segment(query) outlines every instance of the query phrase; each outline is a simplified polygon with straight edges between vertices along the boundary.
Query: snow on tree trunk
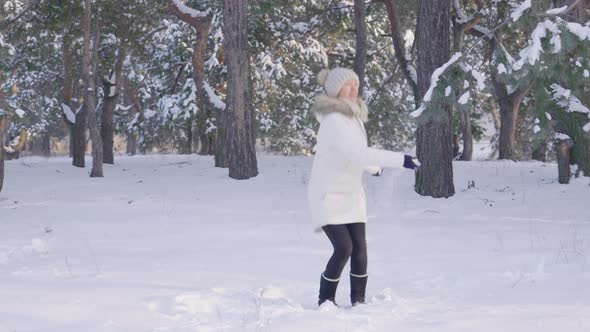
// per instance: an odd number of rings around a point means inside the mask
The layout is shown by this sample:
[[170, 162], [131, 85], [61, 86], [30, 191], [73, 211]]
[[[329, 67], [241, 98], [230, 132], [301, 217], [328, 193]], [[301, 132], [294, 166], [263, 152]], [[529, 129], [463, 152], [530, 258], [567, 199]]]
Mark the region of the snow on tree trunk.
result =
[[[587, 123], [587, 118], [579, 113], [569, 113], [567, 117], [561, 117], [561, 125], [557, 128], [559, 132], [564, 133], [570, 137], [573, 141], [573, 146], [571, 149], [571, 158], [572, 162], [578, 165], [578, 169], [584, 172], [584, 176], [590, 177], [590, 136], [583, 128], [581, 124]], [[568, 12], [566, 18], [574, 18], [581, 22], [586, 22], [588, 17], [586, 9], [590, 8], [590, 0], [582, 0], [578, 5]], [[558, 8], [571, 5], [573, 3], [569, 0], [553, 0], [554, 7]], [[578, 93], [583, 95], [587, 93], [583, 90]], [[561, 171], [560, 178], [561, 180]]]
[[[207, 47], [207, 41], [211, 24], [212, 17], [209, 11], [201, 12], [188, 7], [178, 0], [168, 0], [168, 6], [172, 14], [193, 27], [196, 32], [196, 39], [193, 45], [193, 55], [192, 59], [194, 84], [197, 90], [197, 106], [198, 110], [196, 116], [196, 135], [200, 144], [199, 154], [204, 155], [210, 154], [211, 150], [211, 137], [208, 132], [208, 122], [211, 118], [211, 104], [208, 93], [205, 89], [206, 79], [204, 68], [204, 64]], [[192, 144], [192, 132], [190, 132], [191, 139], [189, 144]], [[187, 153], [192, 153], [192, 149]]]
[[[423, 196], [442, 197], [451, 197], [454, 193], [452, 161], [451, 110], [448, 105], [433, 105], [437, 109], [432, 116], [422, 120], [418, 125], [417, 136], [417, 152], [418, 158], [422, 164], [416, 173], [416, 192]], [[435, 69], [445, 64], [450, 59], [450, 0], [420, 0], [419, 4], [417, 29], [418, 75], [418, 88], [421, 100], [431, 85], [431, 77]]]
[[103, 144], [103, 162], [109, 164], [114, 164], [114, 146], [113, 148], [114, 130], [113, 115], [121, 89], [120, 84], [123, 66], [127, 53], [127, 38], [125, 25], [121, 25], [119, 33], [121, 34], [121, 42], [119, 46], [117, 57], [114, 70], [109, 76], [103, 78], [104, 93], [103, 102], [103, 110], [101, 116], [101, 136]]
[[410, 63], [410, 57], [404, 45], [404, 41], [401, 34], [400, 28], [399, 10], [394, 0], [384, 0], [384, 1], [388, 14], [395, 53], [396, 58], [400, 65], [408, 83], [412, 89], [413, 93], [414, 101], [416, 108], [420, 107], [421, 101], [420, 96], [423, 96], [419, 92], [415, 68]]
[[359, 78], [359, 85], [358, 90], [361, 97], [363, 96], [366, 63], [367, 47], [366, 15], [365, 5], [364, 0], [354, 0], [354, 19], [356, 43], [355, 48], [355, 56], [353, 64], [353, 68]]
[[63, 86], [63, 105], [62, 105], [64, 121], [67, 124], [69, 132], [69, 156], [73, 158], [74, 138], [74, 127], [76, 116], [72, 111], [73, 82], [72, 71], [72, 42], [67, 33], [67, 28], [62, 41], [63, 61], [63, 75], [64, 79]]
[[[499, 145], [498, 149], [499, 153], [499, 159], [514, 159], [514, 147], [518, 116], [518, 111], [522, 100], [528, 91], [528, 87], [523, 83], [516, 89], [512, 93], [508, 93], [508, 89], [505, 83], [499, 81], [497, 77], [497, 70], [490, 70], [490, 74], [495, 94], [499, 108], [500, 122]], [[495, 39], [489, 40], [491, 50], [490, 55], [496, 47], [500, 47], [496, 40], [502, 41], [502, 35], [498, 32]], [[490, 56], [490, 63], [493, 63], [491, 55]]]
[[94, 79], [96, 56], [98, 49], [98, 41], [99, 37], [98, 26], [98, 20], [96, 21], [95, 28], [93, 32], [94, 38], [91, 39], [92, 11], [91, 10], [91, 0], [85, 0], [85, 9], [83, 22], [84, 36], [83, 59], [83, 63], [84, 93], [84, 107], [88, 113], [88, 125], [90, 130], [90, 134], [92, 142], [92, 153], [93, 159], [90, 177], [103, 177], [103, 162], [102, 143], [97, 122], [97, 118], [95, 110], [96, 104], [96, 91]]
[[[87, 110], [82, 103], [75, 111], [75, 121], [72, 127], [70, 143], [70, 149], [72, 157], [72, 166], [85, 168], [86, 139], [87, 121]], [[72, 75], [72, 66], [71, 59], [73, 51], [71, 44], [64, 48], [64, 61], [68, 61], [67, 71], [69, 79], [64, 82], [64, 87], [66, 87], [68, 91], [64, 91], [64, 103], [70, 107], [73, 106], [71, 101], [73, 94], [75, 81]], [[71, 82], [72, 84], [70, 88], [66, 84]], [[66, 54], [69, 58], [66, 59]]]
[[250, 66], [247, 27], [247, 0], [224, 0], [223, 12], [224, 20], [223, 30], [224, 34], [224, 44], [226, 52], [226, 58], [228, 77], [228, 85], [226, 119], [226, 157], [228, 158], [229, 176], [234, 179], [247, 179], [258, 175], [257, 162], [254, 143], [255, 139], [254, 115], [254, 108], [252, 94], [252, 84], [250, 74]]
[[208, 122], [211, 118], [211, 108], [209, 100], [209, 96], [205, 88], [206, 77], [204, 69], [204, 64], [207, 46], [207, 38], [209, 33], [211, 21], [210, 17], [208, 15], [205, 20], [201, 20], [195, 28], [196, 30], [196, 40], [194, 45], [194, 49], [192, 61], [193, 65], [193, 75], [196, 86], [198, 99], [197, 104], [198, 109], [196, 118], [197, 124], [197, 135], [198, 135], [201, 147], [198, 154], [207, 155], [211, 152], [211, 137], [208, 133]]

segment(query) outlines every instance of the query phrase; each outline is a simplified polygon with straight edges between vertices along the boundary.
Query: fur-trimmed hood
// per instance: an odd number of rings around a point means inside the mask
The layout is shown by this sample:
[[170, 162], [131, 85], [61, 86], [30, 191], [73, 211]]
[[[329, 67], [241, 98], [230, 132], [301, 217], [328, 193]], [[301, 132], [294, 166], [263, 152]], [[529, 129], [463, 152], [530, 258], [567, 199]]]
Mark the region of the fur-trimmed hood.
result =
[[324, 116], [333, 112], [337, 112], [345, 115], [349, 117], [356, 117], [360, 119], [364, 122], [368, 122], [368, 109], [365, 103], [359, 98], [357, 103], [352, 102], [339, 97], [331, 97], [325, 94], [322, 94], [316, 98], [315, 102], [312, 109], [318, 121], [321, 122]]

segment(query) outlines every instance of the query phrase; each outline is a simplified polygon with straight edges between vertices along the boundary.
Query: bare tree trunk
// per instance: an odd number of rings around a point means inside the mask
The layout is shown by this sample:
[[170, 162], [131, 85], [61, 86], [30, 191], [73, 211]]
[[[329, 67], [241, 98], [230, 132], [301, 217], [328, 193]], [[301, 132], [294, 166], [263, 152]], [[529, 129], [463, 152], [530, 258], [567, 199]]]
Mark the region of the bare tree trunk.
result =
[[4, 140], [6, 133], [6, 129], [8, 120], [6, 115], [4, 115], [0, 114], [0, 192], [2, 192], [5, 169], [4, 171], [5, 166], [4, 155]]
[[[133, 105], [126, 111], [128, 112], [127, 116], [131, 121], [135, 116], [139, 105], [135, 103], [138, 101], [134, 97], [136, 93], [128, 79], [123, 79], [124, 91], [124, 103], [126, 106]], [[137, 131], [133, 128], [127, 128], [127, 134], [126, 155], [137, 155]]]
[[[443, 197], [451, 197], [455, 191], [453, 181], [451, 119], [451, 108], [446, 105], [437, 105], [438, 109], [435, 114], [425, 119], [421, 118], [418, 126], [417, 137], [417, 147], [418, 157], [422, 164], [416, 173], [416, 192], [422, 196]], [[420, 101], [429, 88], [433, 71], [449, 60], [450, 56], [450, 10], [451, 0], [419, 0], [417, 37], [418, 62], [418, 85]]]
[[558, 180], [560, 184], [568, 184], [570, 179], [571, 174], [570, 163], [570, 152], [574, 145], [573, 140], [569, 139], [563, 139], [565, 140], [560, 140], [557, 146], [557, 151], [558, 173]]
[[453, 134], [452, 140], [453, 150], [453, 159], [457, 158], [459, 155], [460, 150], [459, 139], [457, 134]]
[[46, 157], [50, 157], [51, 155], [51, 137], [48, 133], [43, 136], [42, 147], [43, 156]]
[[[473, 138], [470, 117], [470, 109], [466, 107], [466, 109], [458, 111], [459, 124], [463, 143], [463, 151], [459, 160], [468, 161], [472, 160], [473, 152]], [[461, 52], [463, 48], [464, 42], [465, 31], [473, 25], [468, 22], [459, 23], [455, 16], [452, 21], [453, 23], [453, 52]], [[461, 9], [455, 8], [455, 12]], [[458, 95], [458, 90], [454, 93]]]
[[459, 111], [459, 117], [460, 123], [463, 142], [463, 151], [461, 155], [460, 160], [467, 161], [471, 161], [473, 156], [473, 137], [470, 119], [470, 114], [469, 110]]
[[[500, 123], [499, 148], [499, 159], [515, 159], [513, 146], [515, 141], [515, 137], [517, 125], [519, 103], [515, 103], [509, 95], [504, 97], [500, 97], [499, 103], [500, 107]], [[502, 87], [501, 89], [506, 87]]]
[[[204, 63], [207, 47], [207, 39], [209, 32], [212, 18], [210, 15], [198, 16], [192, 16], [180, 10], [173, 0], [168, 0], [168, 6], [173, 15], [192, 26], [196, 32], [196, 39], [193, 48], [193, 57], [192, 59], [194, 84], [197, 90], [197, 104], [198, 110], [196, 116], [196, 136], [198, 137], [200, 144], [199, 154], [204, 155], [208, 155], [211, 148], [211, 138], [207, 131], [207, 121], [211, 119], [211, 107], [208, 95], [204, 87], [206, 80], [206, 76], [204, 70]], [[191, 131], [187, 136], [193, 136]], [[190, 128], [192, 132], [192, 124]]]
[[229, 177], [236, 179], [247, 179], [258, 175], [257, 162], [254, 143], [255, 139], [255, 132], [253, 127], [254, 119], [254, 111], [251, 84], [247, 28], [247, 0], [224, 0], [224, 43], [227, 57], [228, 81], [228, 88], [226, 118], [226, 150], [229, 168]]
[[[584, 172], [584, 176], [590, 177], [590, 135], [583, 130], [582, 125], [587, 122], [586, 115], [571, 113], [566, 116], [560, 116], [560, 124], [556, 131], [567, 134], [573, 141], [573, 146], [571, 149], [571, 161], [578, 165], [578, 169]], [[579, 22], [586, 22], [588, 19], [588, 9], [590, 9], [590, 0], [584, 0], [577, 2], [573, 0], [553, 0], [554, 6], [557, 8], [567, 5], [569, 6], [577, 4], [566, 16], [575, 18]], [[577, 92], [581, 95], [587, 94], [587, 92], [578, 88]]]
[[217, 126], [216, 135], [215, 162], [215, 167], [225, 168], [229, 167], [226, 155], [226, 146], [225, 139], [226, 135], [225, 126], [225, 122], [226, 112], [222, 109], [218, 109], [216, 112]]
[[590, 176], [590, 135], [584, 131], [581, 124], [586, 123], [587, 119], [586, 115], [582, 113], [572, 113], [557, 112], [553, 116], [556, 121], [555, 129], [557, 132], [567, 134], [573, 141], [573, 146], [570, 151], [570, 163], [578, 165], [578, 171], [583, 171], [584, 176]]
[[80, 110], [76, 115], [76, 122], [74, 126], [73, 133], [73, 145], [72, 149], [73, 155], [73, 166], [84, 168], [85, 166], [86, 139], [87, 115], [87, 109], [83, 106]]
[[366, 58], [367, 52], [367, 42], [366, 19], [366, 10], [364, 0], [354, 0], [354, 20], [356, 41], [355, 60], [354, 58], [353, 68], [359, 78], [359, 85], [358, 90], [359, 96], [363, 96], [365, 81]]
[[199, 24], [195, 27], [197, 36], [194, 47], [193, 60], [193, 73], [194, 81], [197, 89], [198, 101], [197, 99], [198, 112], [196, 117], [197, 125], [197, 134], [199, 137], [201, 147], [199, 154], [204, 155], [208, 155], [211, 147], [211, 139], [207, 132], [208, 127], [207, 122], [211, 117], [209, 98], [204, 86], [206, 79], [204, 68], [204, 63], [207, 46], [207, 39], [209, 32], [211, 20], [209, 16], [207, 19], [199, 22]]
[[103, 157], [102, 144], [95, 111], [96, 105], [96, 93], [94, 77], [96, 60], [96, 55], [98, 51], [98, 41], [99, 37], [98, 26], [98, 19], [96, 20], [93, 40], [91, 40], [91, 27], [92, 21], [91, 0], [85, 0], [85, 10], [83, 23], [84, 31], [83, 66], [83, 74], [85, 86], [84, 100], [85, 108], [88, 113], [88, 122], [92, 143], [92, 150], [93, 162], [90, 177], [103, 177]]
[[418, 83], [416, 82], [415, 71], [411, 64], [405, 48], [399, 24], [399, 10], [394, 0], [384, 0], [384, 1], [388, 14], [393, 41], [396, 59], [397, 59], [409, 85], [413, 92], [415, 107], [418, 108], [421, 103], [420, 93], [418, 87]]
[[499, 132], [500, 128], [500, 120], [498, 112], [498, 110], [496, 107], [492, 107], [491, 110], [491, 114], [495, 130], [497, 131], [495, 132]]
[[41, 156], [48, 157], [51, 155], [50, 146], [51, 138], [49, 134], [48, 133], [44, 133], [39, 137], [34, 137], [36, 138], [30, 140], [30, 145], [29, 147], [32, 154], [33, 155], [37, 155]]
[[121, 88], [120, 89], [120, 84], [124, 61], [125, 61], [127, 46], [127, 38], [126, 27], [122, 24], [120, 33], [121, 37], [121, 42], [119, 46], [117, 58], [114, 70], [108, 79], [103, 78], [104, 94], [103, 110], [101, 116], [101, 134], [103, 145], [103, 153], [104, 163], [110, 164], [114, 164], [114, 146], [113, 148], [114, 132], [113, 115]]
[[[64, 34], [62, 46], [63, 54], [64, 87], [63, 88], [63, 104], [70, 108], [74, 112], [74, 108], [71, 101], [73, 94], [73, 80], [71, 68], [72, 68], [72, 48], [71, 41], [68, 35], [69, 31], [67, 29]], [[62, 111], [62, 116], [69, 129], [69, 156], [73, 158], [74, 140], [74, 135], [75, 123], [70, 122]]]
[[186, 120], [185, 125], [185, 131], [187, 136], [186, 141], [184, 146], [181, 150], [182, 152], [180, 153], [188, 154], [192, 154], [193, 148], [193, 129], [194, 117], [191, 113], [191, 116]]
[[[500, 111], [500, 123], [499, 146], [499, 159], [514, 159], [514, 146], [518, 117], [518, 110], [524, 96], [528, 93], [529, 87], [525, 84], [518, 86], [516, 90], [509, 94], [506, 85], [497, 79], [497, 74], [495, 70], [490, 70], [491, 78], [494, 88], [494, 90]], [[497, 45], [497, 40], [502, 42], [502, 36], [500, 32], [496, 32], [496, 37], [490, 40], [490, 64], [492, 61], [492, 56]]]
[[532, 152], [532, 159], [535, 160], [543, 162], [547, 162], [547, 154], [548, 146], [549, 142], [547, 138], [543, 138], [541, 142], [539, 144]]
[[[85, 166], [86, 140], [87, 120], [87, 115], [88, 111], [84, 105], [79, 105], [80, 107], [79, 111], [75, 115], [75, 122], [73, 125], [71, 137], [71, 145], [70, 147], [72, 155], [72, 166], [84, 168]], [[73, 84], [72, 85], [72, 95], [63, 97], [68, 99], [73, 107], [71, 100], [73, 93]], [[69, 75], [72, 81], [75, 85], [75, 83], [70, 73]], [[71, 108], [73, 112], [77, 111], [73, 108]], [[85, 96], [83, 92], [81, 96]], [[71, 66], [67, 67], [71, 69]]]
[[136, 155], [137, 151], [137, 137], [136, 133], [132, 132], [130, 132], [127, 137], [126, 152], [126, 154], [132, 156]]

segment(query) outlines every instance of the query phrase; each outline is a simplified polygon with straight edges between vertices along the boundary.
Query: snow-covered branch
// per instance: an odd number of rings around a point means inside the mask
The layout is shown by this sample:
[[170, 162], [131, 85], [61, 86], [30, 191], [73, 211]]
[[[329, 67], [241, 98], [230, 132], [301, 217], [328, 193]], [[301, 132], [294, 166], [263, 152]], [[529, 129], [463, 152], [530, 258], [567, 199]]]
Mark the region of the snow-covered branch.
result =
[[413, 117], [419, 117], [423, 112], [426, 108], [426, 104], [431, 101], [433, 92], [437, 85], [440, 78], [447, 68], [454, 64], [462, 56], [462, 52], [457, 52], [444, 64], [440, 67], [433, 71], [431, 78], [431, 82], [429, 88], [423, 97], [423, 101], [421, 106], [416, 110], [409, 114]]
[[518, 21], [525, 11], [531, 8], [531, 0], [525, 0], [525, 1], [515, 8], [510, 15], [511, 18], [513, 22], [514, 22]]
[[217, 108], [222, 109], [222, 110], [226, 108], [226, 105], [221, 99], [213, 90], [207, 82], [203, 82], [204, 84], [204, 88], [208, 95], [210, 102]]
[[187, 6], [180, 0], [168, 0], [169, 9], [173, 14], [183, 21], [192, 25], [196, 23], [200, 19], [207, 18], [211, 12], [210, 8], [205, 11], [199, 11], [194, 9]]

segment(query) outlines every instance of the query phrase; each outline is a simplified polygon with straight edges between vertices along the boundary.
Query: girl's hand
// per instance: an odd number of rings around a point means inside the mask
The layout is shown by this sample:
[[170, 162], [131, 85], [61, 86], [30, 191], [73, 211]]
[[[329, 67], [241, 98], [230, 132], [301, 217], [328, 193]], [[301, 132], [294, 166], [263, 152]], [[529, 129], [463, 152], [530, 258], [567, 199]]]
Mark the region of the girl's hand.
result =
[[414, 157], [408, 155], [404, 155], [404, 162], [403, 167], [408, 169], [412, 169], [413, 170], [417, 168], [421, 165], [419, 161]]

